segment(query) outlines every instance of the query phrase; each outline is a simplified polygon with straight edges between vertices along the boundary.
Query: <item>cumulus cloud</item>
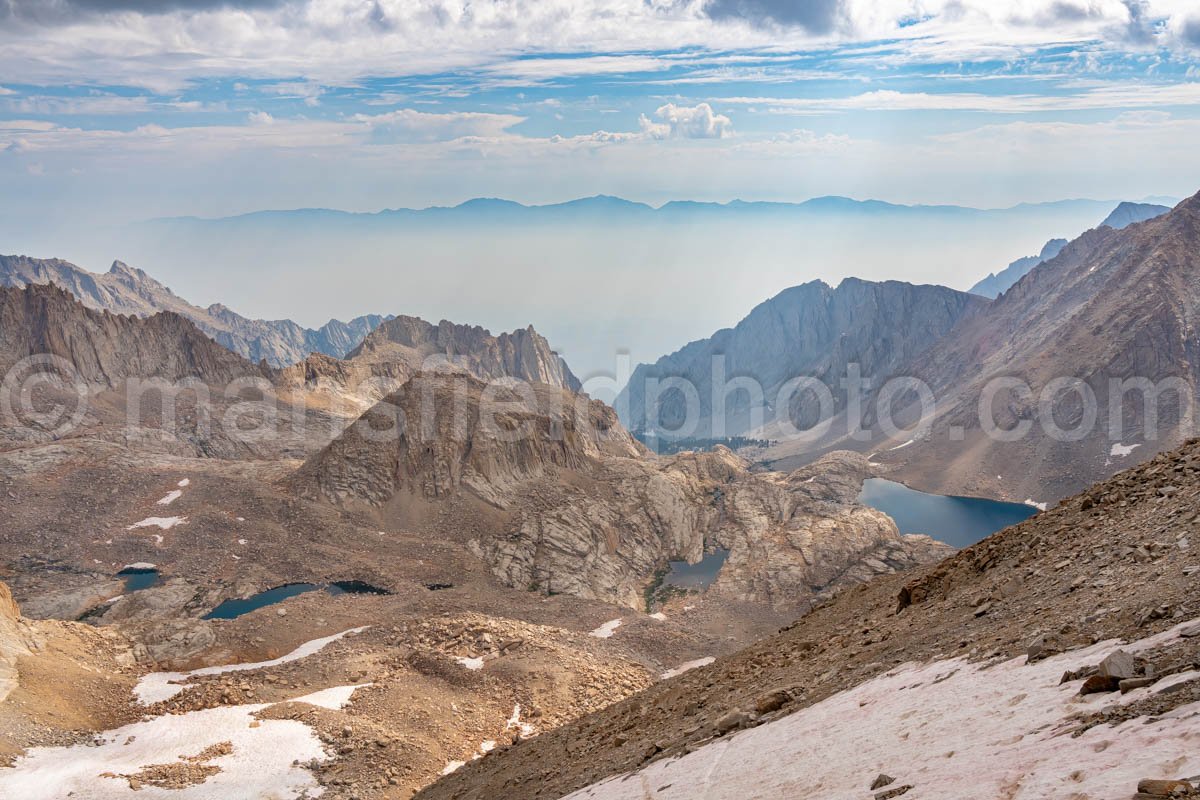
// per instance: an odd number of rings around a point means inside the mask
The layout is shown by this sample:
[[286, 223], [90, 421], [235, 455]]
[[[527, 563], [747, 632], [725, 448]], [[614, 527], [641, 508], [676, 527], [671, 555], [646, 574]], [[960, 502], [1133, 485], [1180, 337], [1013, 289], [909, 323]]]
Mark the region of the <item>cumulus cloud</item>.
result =
[[658, 139], [678, 138], [699, 139], [718, 139], [728, 137], [732, 132], [732, 122], [728, 116], [716, 114], [708, 103], [701, 103], [693, 107], [683, 106], [668, 103], [658, 108], [654, 113], [655, 121], [642, 114], [639, 121], [642, 132], [650, 137]]

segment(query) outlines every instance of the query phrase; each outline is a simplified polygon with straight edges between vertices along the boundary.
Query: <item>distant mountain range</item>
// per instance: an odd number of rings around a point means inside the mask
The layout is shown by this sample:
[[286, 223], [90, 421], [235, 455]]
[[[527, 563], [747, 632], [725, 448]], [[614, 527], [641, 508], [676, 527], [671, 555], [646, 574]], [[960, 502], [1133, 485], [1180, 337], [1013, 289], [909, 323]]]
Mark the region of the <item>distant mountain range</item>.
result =
[[1098, 213], [1108, 213], [1115, 201], [1079, 199], [1023, 204], [997, 209], [984, 209], [953, 205], [907, 205], [869, 199], [861, 200], [839, 196], [823, 196], [800, 202], [786, 202], [734, 200], [727, 202], [671, 201], [657, 207], [608, 195], [599, 195], [559, 203], [530, 205], [499, 198], [475, 198], [453, 206], [385, 209], [377, 212], [354, 212], [324, 208], [267, 210], [226, 217], [202, 218], [193, 216], [160, 218], [148, 221], [150, 226], [235, 225], [283, 224], [291, 222], [365, 224], [400, 224], [409, 220], [425, 223], [457, 220], [511, 222], [515, 220], [542, 221], [598, 220], [607, 218], [644, 219], [658, 223], [672, 219], [689, 219], [699, 216], [709, 217], [854, 215], [859, 216], [953, 216], [960, 217], [1028, 214], [1046, 210], [1095, 208]]
[[220, 303], [204, 308], [190, 304], [141, 270], [116, 260], [107, 274], [94, 274], [61, 259], [40, 259], [23, 256], [0, 256], [0, 286], [19, 287], [24, 285], [53, 283], [68, 291], [90, 308], [144, 317], [168, 310], [194, 322], [203, 332], [228, 349], [252, 361], [266, 361], [270, 366], [279, 367], [298, 362], [315, 352], [340, 358], [358, 345], [368, 333], [389, 317], [369, 314], [346, 322], [332, 320], [318, 329], [307, 329], [290, 320], [267, 321], [245, 318]]
[[[1026, 257], [1016, 260], [999, 273], [990, 274], [970, 289], [971, 293], [991, 298], [997, 297], [1013, 285], [1036, 266], [1058, 255], [1067, 243], [1067, 239], [1051, 239], [1043, 248], [1039, 255]], [[1107, 216], [1101, 224], [1119, 230], [1131, 224], [1155, 218], [1170, 211], [1170, 207], [1157, 204], [1122, 202]]]

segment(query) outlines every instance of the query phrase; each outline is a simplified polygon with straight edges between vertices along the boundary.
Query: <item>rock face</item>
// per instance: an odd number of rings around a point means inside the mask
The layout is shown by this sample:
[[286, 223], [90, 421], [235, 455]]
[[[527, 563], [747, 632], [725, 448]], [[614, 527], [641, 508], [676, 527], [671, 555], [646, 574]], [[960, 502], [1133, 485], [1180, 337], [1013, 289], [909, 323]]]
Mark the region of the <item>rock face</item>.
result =
[[191, 322], [173, 313], [163, 313], [144, 319], [85, 308], [69, 293], [53, 285], [29, 284], [24, 288], [0, 288], [0, 372], [5, 372], [26, 357], [47, 354], [64, 358], [87, 384], [111, 387], [127, 378], [159, 378], [174, 381], [194, 376], [210, 384], [224, 384], [241, 377], [267, 377], [269, 370], [254, 365], [210, 340]]
[[219, 304], [203, 308], [190, 304], [141, 270], [116, 260], [107, 274], [94, 274], [61, 259], [37, 259], [24, 256], [0, 256], [0, 286], [20, 287], [29, 284], [53, 283], [67, 290], [89, 308], [142, 317], [148, 317], [163, 311], [170, 311], [190, 320], [202, 331], [223, 346], [256, 363], [263, 360], [276, 368], [298, 362], [314, 352], [340, 358], [360, 343], [365, 336], [388, 317], [366, 315], [347, 322], [332, 320], [317, 330], [305, 328], [290, 320], [269, 321], [248, 319]]
[[[879, 380], [892, 374], [896, 367], [925, 350], [960, 321], [988, 305], [983, 298], [943, 287], [919, 286], [893, 281], [877, 283], [847, 277], [835, 290], [819, 280], [791, 288], [757, 307], [733, 329], [721, 330], [708, 339], [697, 341], [651, 365], [639, 365], [617, 403], [629, 429], [636, 431], [675, 430], [686, 420], [686, 403], [680, 391], [665, 391], [655, 400], [651, 381], [683, 377], [698, 389], [699, 419], [694, 432], [681, 435], [699, 437], [740, 435], [758, 427], [748, 410], [748, 394], [734, 391], [726, 400], [725, 414], [714, 414], [713, 372], [715, 358], [724, 357], [724, 374], [729, 378], [749, 376], [763, 387], [767, 404], [773, 404], [783, 383], [800, 376], [815, 377], [832, 388], [839, 409], [845, 402], [836, 392], [850, 364], [860, 365], [863, 375]], [[763, 424], [786, 412], [801, 428], [814, 422], [812, 409], [804, 407], [772, 408]]]
[[398, 388], [415, 374], [433, 371], [459, 371], [487, 381], [506, 377], [573, 390], [580, 388], [579, 381], [545, 339], [531, 327], [495, 336], [481, 327], [455, 324], [444, 320], [436, 325], [414, 317], [400, 316], [383, 323], [341, 361], [317, 354], [281, 372], [280, 385], [326, 395], [331, 401], [346, 400], [362, 404], [360, 412]]
[[993, 299], [1003, 293], [1038, 265], [1058, 255], [1069, 242], [1065, 239], [1052, 239], [1046, 243], [1038, 255], [1025, 257], [1012, 262], [1002, 272], [990, 274], [971, 288], [970, 293]]
[[730, 552], [711, 590], [735, 599], [786, 608], [802, 607], [821, 595], [895, 569], [942, 557], [951, 550], [924, 537], [901, 537], [888, 516], [857, 504], [855, 498], [869, 469], [861, 455], [835, 454], [791, 475], [750, 472], [748, 464], [725, 449], [655, 460], [623, 429], [609, 407], [557, 387], [535, 384], [530, 394], [487, 396], [484, 384], [466, 375], [421, 375], [388, 397], [302, 468], [296, 479], [301, 491], [366, 511], [403, 527], [418, 522], [436, 536], [460, 537], [505, 585], [604, 600], [642, 609], [655, 586], [655, 573], [676, 558], [694, 563], [718, 547]]
[[17, 685], [17, 659], [22, 656], [29, 655], [30, 635], [21, 622], [18, 608], [7, 585], [0, 581], [0, 702], [2, 702]]
[[[1085, 233], [978, 314], [962, 321], [952, 332], [911, 365], [912, 372], [928, 381], [939, 403], [929, 438], [895, 453], [903, 477], [930, 491], [1055, 500], [1116, 472], [1137, 447], [1139, 456], [1174, 447], [1194, 433], [1193, 411], [1200, 382], [1200, 288], [1195, 278], [1200, 261], [1200, 194], [1180, 204], [1169, 214], [1119, 230], [1106, 226]], [[994, 423], [1004, 431], [1028, 425], [1028, 432], [1010, 442], [985, 435], [979, 407], [990, 380], [1000, 377], [1021, 379], [1032, 389], [1032, 394], [1000, 388], [991, 407]], [[1157, 419], [1147, 413], [1142, 391], [1119, 392], [1113, 404], [1113, 387], [1131, 379], [1157, 386]], [[1046, 409], [1039, 406], [1048, 385], [1063, 378], [1087, 385], [1056, 397]], [[1096, 423], [1090, 423], [1081, 396], [1095, 396]], [[1056, 426], [1070, 435], [1051, 435]]]

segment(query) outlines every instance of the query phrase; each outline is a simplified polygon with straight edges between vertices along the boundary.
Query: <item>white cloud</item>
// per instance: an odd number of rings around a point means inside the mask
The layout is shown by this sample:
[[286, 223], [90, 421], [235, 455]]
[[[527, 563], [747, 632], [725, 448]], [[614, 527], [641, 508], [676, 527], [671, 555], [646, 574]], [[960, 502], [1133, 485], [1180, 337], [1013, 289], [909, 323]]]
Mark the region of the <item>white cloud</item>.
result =
[[395, 141], [412, 142], [428, 142], [447, 141], [469, 137], [500, 137], [506, 135], [509, 129], [525, 120], [522, 116], [476, 112], [430, 113], [407, 108], [378, 115], [356, 114], [352, 119], [371, 129], [375, 143]]
[[1015, 95], [992, 95], [977, 93], [938, 93], [877, 90], [843, 98], [806, 98], [742, 97], [722, 98], [722, 103], [760, 107], [771, 111], [804, 114], [861, 111], [964, 111], [1000, 113], [1027, 113], [1072, 110], [1092, 110], [1200, 105], [1200, 83], [1155, 84], [1124, 82], [1099, 85], [1074, 94], [1054, 95], [1019, 94]]
[[320, 104], [320, 98], [324, 93], [324, 88], [318, 83], [307, 81], [289, 81], [265, 85], [257, 87], [260, 92], [277, 96], [287, 99], [301, 99], [306, 106], [315, 107]]
[[0, 73], [13, 82], [49, 84], [86, 82], [146, 86], [165, 92], [199, 78], [217, 76], [293, 79], [298, 77], [323, 85], [347, 85], [366, 76], [435, 74], [455, 70], [477, 70], [484, 78], [543, 81], [563, 77], [663, 70], [667, 57], [647, 53], [676, 53], [700, 63], [739, 52], [805, 50], [841, 43], [887, 41], [894, 62], [1014, 59], [1040, 46], [1097, 43], [1115, 50], [1147, 50], [1156, 46], [1189, 49], [1195, 16], [1194, 0], [1013, 0], [820, 0], [825, 12], [820, 25], [778, 10], [796, 4], [753, 0], [738, 7], [773, 6], [770, 16], [778, 25], [747, 24], [746, 15], [708, 15], [708, 0], [512, 0], [483, 3], [453, 0], [417, 4], [408, 0], [302, 0], [235, 6], [214, 3], [191, 9], [173, 3], [167, 13], [82, 13], [58, 16], [49, 24], [24, 23], [0, 25]]
[[699, 139], [718, 139], [728, 137], [732, 132], [732, 123], [729, 117], [715, 113], [708, 103], [701, 103], [693, 107], [680, 106], [669, 103], [658, 108], [654, 113], [657, 123], [644, 115], [640, 116], [640, 127], [645, 134], [657, 139], [676, 138]]

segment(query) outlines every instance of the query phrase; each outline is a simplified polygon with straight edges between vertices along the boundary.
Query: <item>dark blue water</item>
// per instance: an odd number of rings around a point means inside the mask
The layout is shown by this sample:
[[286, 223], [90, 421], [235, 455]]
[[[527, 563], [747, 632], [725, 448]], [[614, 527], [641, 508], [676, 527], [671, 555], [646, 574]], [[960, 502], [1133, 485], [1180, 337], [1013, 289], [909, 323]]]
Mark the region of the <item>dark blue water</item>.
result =
[[159, 581], [159, 572], [155, 569], [144, 569], [126, 568], [117, 573], [118, 577], [122, 578], [124, 582], [125, 592], [129, 593], [153, 587]]
[[888, 514], [896, 523], [902, 534], [927, 534], [933, 538], [958, 548], [967, 547], [1006, 527], [1016, 524], [1036, 514], [1039, 510], [1029, 505], [978, 498], [934, 495], [917, 491], [898, 483], [878, 478], [865, 480], [859, 499], [863, 504]]
[[256, 594], [248, 598], [226, 600], [206, 615], [203, 619], [234, 619], [251, 612], [283, 601], [289, 598], [313, 591], [322, 590], [331, 596], [337, 596], [347, 594], [363, 594], [386, 595], [390, 592], [360, 581], [340, 581], [328, 584], [295, 583], [272, 588]]
[[730, 551], [719, 549], [712, 553], [704, 555], [701, 561], [695, 564], [689, 564], [684, 561], [669, 561], [669, 573], [664, 578], [664, 584], [691, 590], [703, 590], [713, 583], [728, 557]]

